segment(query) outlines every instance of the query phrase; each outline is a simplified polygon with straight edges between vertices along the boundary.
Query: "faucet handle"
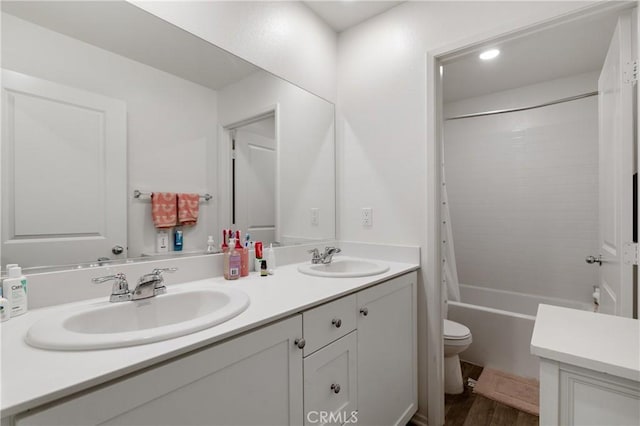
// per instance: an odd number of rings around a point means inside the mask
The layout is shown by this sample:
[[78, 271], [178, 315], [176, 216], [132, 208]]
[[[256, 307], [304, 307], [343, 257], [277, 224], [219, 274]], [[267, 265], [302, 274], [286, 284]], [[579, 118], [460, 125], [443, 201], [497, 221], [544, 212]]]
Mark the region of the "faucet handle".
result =
[[93, 278], [92, 282], [97, 284], [106, 282], [110, 281], [114, 281], [112, 288], [112, 293], [110, 297], [110, 302], [116, 302], [130, 300], [130, 294], [126, 277], [125, 273], [117, 273], [117, 274], [100, 277]]
[[169, 268], [157, 268], [153, 269], [152, 274], [157, 275], [162, 275], [163, 272], [167, 272], [172, 273], [177, 271], [179, 269], [175, 267], [171, 267]]
[[315, 249], [308, 250], [308, 253], [313, 254], [315, 257], [315, 255], [319, 255], [319, 251], [318, 248], [313, 248]]

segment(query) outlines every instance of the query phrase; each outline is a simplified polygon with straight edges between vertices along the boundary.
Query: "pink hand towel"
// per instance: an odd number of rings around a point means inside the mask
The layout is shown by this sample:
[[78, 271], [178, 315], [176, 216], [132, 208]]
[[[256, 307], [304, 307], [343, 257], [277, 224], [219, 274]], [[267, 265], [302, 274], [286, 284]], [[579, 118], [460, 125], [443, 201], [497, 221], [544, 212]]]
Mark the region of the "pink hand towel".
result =
[[156, 228], [170, 228], [177, 225], [177, 210], [176, 193], [153, 192], [152, 195], [152, 216], [154, 224]]
[[199, 202], [200, 198], [199, 194], [195, 194], [180, 193], [178, 196], [178, 220], [181, 225], [195, 225], [197, 222], [199, 211]]

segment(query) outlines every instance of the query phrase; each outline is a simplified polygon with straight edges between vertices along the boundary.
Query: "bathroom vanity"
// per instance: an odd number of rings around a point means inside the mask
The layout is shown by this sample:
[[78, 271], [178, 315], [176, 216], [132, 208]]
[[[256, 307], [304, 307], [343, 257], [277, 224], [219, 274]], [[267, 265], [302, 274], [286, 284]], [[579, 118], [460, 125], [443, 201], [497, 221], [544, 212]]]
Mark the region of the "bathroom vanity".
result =
[[640, 325], [638, 320], [541, 304], [538, 310], [531, 346], [532, 353], [540, 357], [540, 425], [631, 425], [640, 423]]
[[[252, 301], [246, 311], [224, 323], [196, 333], [155, 343], [116, 349], [81, 351], [54, 351], [37, 349], [24, 344], [23, 335], [33, 323], [58, 309], [70, 308], [79, 303], [36, 310], [3, 324], [2, 346], [3, 366], [2, 424], [17, 425], [135, 425], [220, 424], [228, 425], [343, 424], [354, 423], [370, 425], [405, 424], [417, 410], [417, 341], [416, 306], [417, 264], [387, 262], [390, 268], [386, 273], [369, 277], [343, 278], [320, 278], [301, 274], [295, 264], [279, 268], [274, 276], [262, 278], [255, 274], [234, 283], [215, 278], [172, 286], [226, 285], [245, 291]], [[20, 373], [9, 367], [20, 359]]]

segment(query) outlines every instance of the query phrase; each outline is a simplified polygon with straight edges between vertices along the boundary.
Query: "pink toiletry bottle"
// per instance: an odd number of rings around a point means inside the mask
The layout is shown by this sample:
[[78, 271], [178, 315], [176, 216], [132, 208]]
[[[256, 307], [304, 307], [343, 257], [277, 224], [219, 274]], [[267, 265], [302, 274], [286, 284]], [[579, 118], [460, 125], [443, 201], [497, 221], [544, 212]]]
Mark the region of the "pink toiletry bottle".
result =
[[238, 279], [240, 275], [241, 265], [241, 253], [236, 249], [234, 240], [230, 238], [229, 251], [227, 252], [229, 261], [228, 262], [228, 268], [225, 272], [225, 278], [229, 280], [233, 280]]

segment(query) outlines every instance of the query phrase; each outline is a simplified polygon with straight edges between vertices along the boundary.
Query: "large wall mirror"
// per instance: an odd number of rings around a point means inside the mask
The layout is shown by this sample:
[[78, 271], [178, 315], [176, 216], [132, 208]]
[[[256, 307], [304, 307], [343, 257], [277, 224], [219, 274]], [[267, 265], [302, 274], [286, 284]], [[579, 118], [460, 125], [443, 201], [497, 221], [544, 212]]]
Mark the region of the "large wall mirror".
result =
[[181, 227], [185, 240], [181, 254], [203, 254], [210, 234], [219, 245], [222, 229], [234, 228], [252, 234], [252, 239], [282, 245], [335, 239], [335, 150], [334, 105], [126, 2], [7, 2], [2, 2], [2, 242], [1, 251], [2, 265], [17, 263], [24, 267], [90, 264], [138, 258], [156, 259], [157, 230], [152, 219], [151, 192], [200, 194], [197, 224]]

